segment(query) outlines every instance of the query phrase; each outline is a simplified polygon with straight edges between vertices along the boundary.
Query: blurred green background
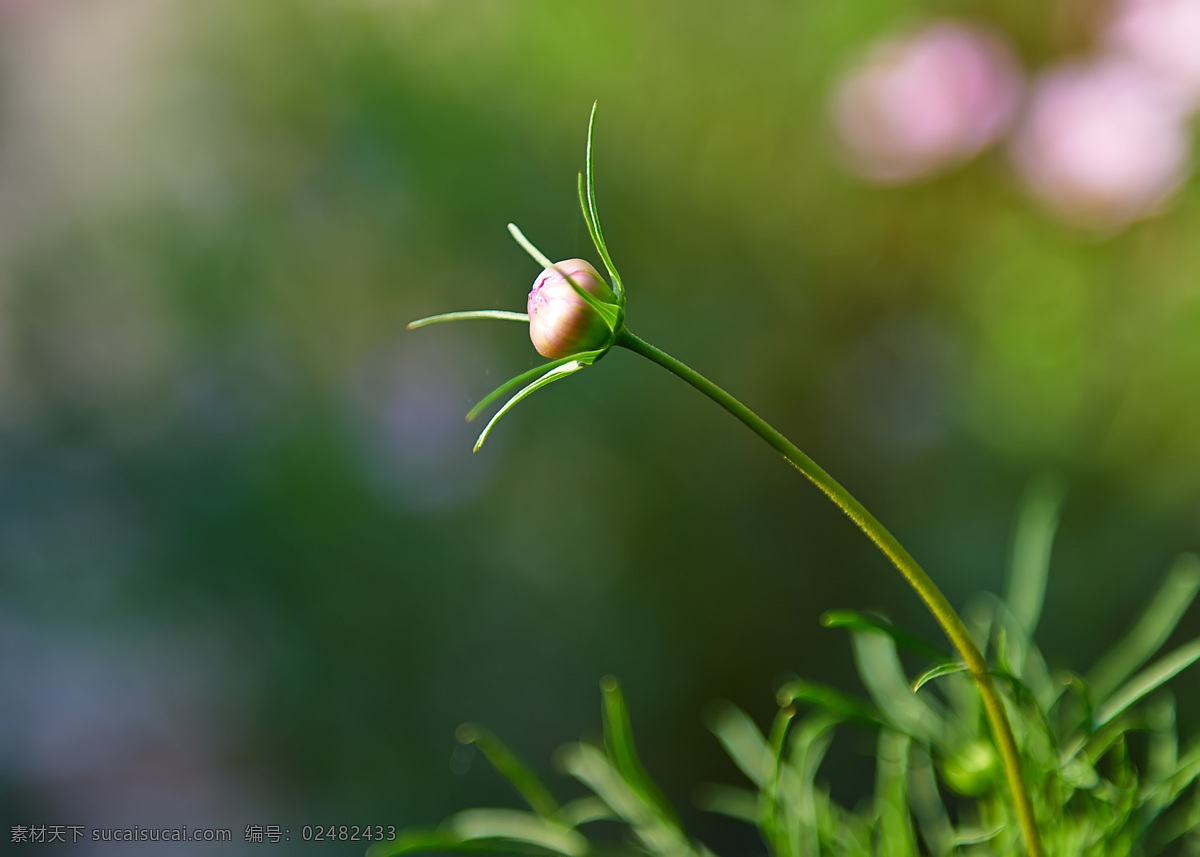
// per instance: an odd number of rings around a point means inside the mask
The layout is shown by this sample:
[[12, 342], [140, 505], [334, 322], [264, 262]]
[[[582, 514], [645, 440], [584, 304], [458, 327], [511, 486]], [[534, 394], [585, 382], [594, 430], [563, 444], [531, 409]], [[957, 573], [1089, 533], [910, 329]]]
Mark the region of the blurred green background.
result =
[[[912, 188], [876, 189], [844, 173], [828, 117], [828, 93], [850, 57], [889, 29], [945, 10], [1001, 27], [1029, 68], [1081, 46], [1079, 28], [1044, 4], [857, 2], [658, 3], [332, 0], [84, 3], [0, 3], [0, 783], [6, 823], [227, 826], [270, 824], [433, 824], [460, 807], [513, 802], [502, 782], [453, 740], [460, 721], [482, 721], [564, 789], [548, 760], [557, 744], [599, 731], [599, 678], [611, 672], [624, 682], [645, 761], [696, 832], [720, 851], [751, 851], [754, 834], [689, 808], [694, 784], [738, 776], [704, 726], [704, 705], [724, 697], [765, 719], [780, 679], [795, 673], [857, 692], [846, 636], [817, 624], [827, 608], [876, 609], [934, 639], [938, 631], [895, 573], [835, 508], [732, 419], [657, 368], [625, 352], [527, 401], [475, 456], [463, 413], [493, 386], [540, 361], [519, 325], [479, 324], [404, 331], [405, 321], [435, 312], [486, 307], [520, 310], [537, 270], [503, 229], [513, 219], [552, 258], [593, 257], [574, 193], [590, 108], [598, 98], [596, 169], [604, 232], [629, 289], [629, 327], [729, 388], [828, 468], [895, 532], [959, 606], [980, 589], [1001, 590], [1018, 500], [1033, 477], [1057, 471], [1069, 485], [1039, 639], [1054, 667], [1086, 670], [1129, 623], [1176, 553], [1197, 548], [1200, 512], [1200, 189], [1190, 183], [1165, 214], [1105, 237], [1057, 224], [1024, 196], [1001, 150]], [[871, 741], [845, 737], [828, 775], [849, 803], [871, 775]], [[1177, 681], [1185, 735], [1200, 725], [1195, 675]], [[1200, 631], [1193, 609], [1178, 639]]]

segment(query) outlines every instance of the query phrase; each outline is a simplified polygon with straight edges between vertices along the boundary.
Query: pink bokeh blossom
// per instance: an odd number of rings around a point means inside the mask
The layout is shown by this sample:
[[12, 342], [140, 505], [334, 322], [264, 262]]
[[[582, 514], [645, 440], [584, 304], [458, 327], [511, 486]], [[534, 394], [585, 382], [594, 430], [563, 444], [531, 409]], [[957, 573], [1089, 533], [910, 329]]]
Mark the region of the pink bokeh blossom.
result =
[[1103, 35], [1103, 40], [1107, 48], [1116, 55], [1128, 58], [1161, 77], [1166, 85], [1178, 87], [1182, 96], [1190, 100], [1193, 107], [1200, 103], [1200, 0], [1119, 0], [1115, 4]]
[[1022, 88], [1019, 67], [1007, 45], [998, 37], [981, 28], [950, 21], [937, 21], [913, 34], [877, 43], [842, 79], [833, 100], [834, 121], [852, 169], [865, 178], [884, 183], [903, 183], [970, 159], [1004, 133], [1013, 118]]
[[1114, 228], [1156, 212], [1182, 184], [1190, 173], [1190, 133], [1186, 123], [1187, 111], [1174, 90], [1138, 64], [1112, 59], [1060, 66], [1035, 83], [1024, 119], [1013, 140], [1012, 153], [1018, 172], [1034, 193], [1066, 219], [1103, 228]]

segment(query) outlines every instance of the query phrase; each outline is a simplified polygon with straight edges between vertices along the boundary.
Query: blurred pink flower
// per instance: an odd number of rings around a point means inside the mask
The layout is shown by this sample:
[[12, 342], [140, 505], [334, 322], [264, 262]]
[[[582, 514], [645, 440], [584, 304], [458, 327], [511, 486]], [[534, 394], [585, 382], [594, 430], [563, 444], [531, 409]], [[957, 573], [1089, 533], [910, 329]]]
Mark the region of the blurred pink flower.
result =
[[1067, 219], [1111, 229], [1154, 213], [1186, 180], [1190, 167], [1190, 134], [1186, 124], [1186, 109], [1173, 91], [1136, 64], [1111, 59], [1061, 66], [1035, 83], [1026, 116], [1013, 141], [1012, 154], [1017, 168], [1032, 191]]
[[1194, 106], [1200, 101], [1200, 0], [1117, 0], [1104, 34], [1105, 44], [1117, 54], [1130, 58], [1164, 78], [1164, 82], [1178, 87]]
[[1021, 75], [1015, 58], [1002, 39], [980, 28], [949, 21], [932, 23], [914, 34], [878, 43], [847, 73], [836, 90], [833, 105], [834, 120], [854, 171], [866, 178], [883, 183], [902, 183], [971, 158], [1004, 132], [1013, 117], [1021, 89]]

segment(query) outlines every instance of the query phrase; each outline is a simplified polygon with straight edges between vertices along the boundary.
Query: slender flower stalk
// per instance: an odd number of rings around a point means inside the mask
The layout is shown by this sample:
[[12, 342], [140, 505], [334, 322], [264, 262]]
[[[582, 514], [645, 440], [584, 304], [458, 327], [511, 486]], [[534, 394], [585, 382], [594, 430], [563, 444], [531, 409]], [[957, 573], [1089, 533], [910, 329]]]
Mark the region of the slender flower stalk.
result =
[[[841, 508], [897, 569], [935, 617], [977, 683], [1002, 760], [1029, 857], [1044, 857], [1031, 800], [1025, 783], [1014, 735], [986, 662], [957, 613], [926, 572], [886, 528], [840, 484], [783, 435], [722, 388], [625, 328], [625, 290], [602, 235], [596, 207], [592, 166], [592, 135], [595, 113], [594, 105], [588, 131], [586, 170], [579, 175], [579, 195], [585, 223], [611, 280], [606, 286], [595, 269], [578, 259], [554, 264], [511, 223], [508, 228], [515, 239], [543, 268], [531, 295], [528, 315], [496, 310], [450, 313], [411, 322], [410, 329], [432, 323], [470, 319], [494, 319], [530, 322], [535, 346], [551, 361], [517, 376], [488, 395], [466, 416], [469, 421], [502, 397], [517, 390], [485, 427], [476, 444], [478, 450], [498, 420], [524, 398], [535, 391], [598, 361], [616, 345], [641, 355], [670, 371], [731, 413], [778, 452]], [[568, 354], [572, 347], [586, 349]]]
[[891, 533], [848, 491], [807, 455], [759, 416], [723, 389], [683, 363], [623, 328], [615, 343], [656, 363], [683, 380], [724, 408], [764, 440], [815, 485], [857, 525], [903, 576], [934, 616], [976, 680], [1000, 752], [1028, 851], [1029, 857], [1042, 857], [1043, 852], [1036, 827], [1033, 807], [1024, 779], [1015, 740], [1001, 700], [982, 654], [975, 645], [961, 619], [932, 579]]

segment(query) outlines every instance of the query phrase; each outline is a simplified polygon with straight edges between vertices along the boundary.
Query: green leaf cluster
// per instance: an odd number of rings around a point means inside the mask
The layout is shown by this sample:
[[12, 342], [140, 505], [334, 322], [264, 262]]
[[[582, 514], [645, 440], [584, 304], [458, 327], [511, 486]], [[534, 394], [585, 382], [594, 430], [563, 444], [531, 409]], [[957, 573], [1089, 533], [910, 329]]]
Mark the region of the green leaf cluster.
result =
[[[966, 669], [935, 646], [875, 615], [842, 609], [823, 616], [824, 625], [848, 631], [865, 697], [797, 678], [778, 691], [779, 711], [765, 732], [741, 709], [725, 702], [713, 708], [708, 725], [749, 784], [703, 786], [695, 796], [699, 807], [755, 825], [769, 854], [779, 857], [887, 857], [1021, 854], [1020, 830], [976, 684]], [[1048, 855], [1100, 857], [1194, 853], [1200, 848], [1200, 736], [1181, 749], [1173, 696], [1163, 685], [1200, 658], [1200, 638], [1159, 653], [1200, 589], [1200, 557], [1180, 556], [1128, 634], [1085, 675], [1050, 670], [1035, 642], [1063, 490], [1052, 479], [1033, 486], [1019, 516], [1005, 596], [980, 595], [969, 610], [969, 627], [1000, 687], [1037, 809], [1039, 829]], [[560, 768], [586, 786], [591, 794], [561, 807], [538, 778], [493, 736], [475, 726], [460, 729], [460, 739], [474, 742], [523, 797], [531, 811], [492, 809], [461, 812], [433, 831], [416, 831], [372, 850], [373, 857], [423, 851], [487, 851], [580, 856], [605, 849], [668, 857], [709, 857], [709, 850], [685, 835], [677, 815], [650, 777], [635, 750], [628, 708], [615, 678], [603, 680], [604, 746], [577, 743], [559, 749]], [[832, 742], [843, 729], [868, 730], [876, 739], [874, 794], [851, 809], [832, 798], [821, 767]], [[598, 820], [620, 823], [626, 832], [622, 843], [598, 845], [579, 828]], [[913, 675], [900, 654], [928, 663]]]

